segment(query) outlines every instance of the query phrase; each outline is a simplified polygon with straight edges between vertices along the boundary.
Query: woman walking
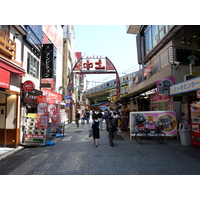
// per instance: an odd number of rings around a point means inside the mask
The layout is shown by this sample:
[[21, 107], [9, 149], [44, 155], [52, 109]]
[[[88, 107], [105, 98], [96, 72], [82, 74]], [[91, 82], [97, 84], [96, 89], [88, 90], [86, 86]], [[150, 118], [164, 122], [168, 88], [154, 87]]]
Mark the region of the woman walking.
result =
[[95, 147], [99, 146], [98, 145], [98, 139], [100, 138], [99, 129], [99, 123], [97, 115], [93, 117], [95, 118], [94, 119], [92, 123], [91, 128], [93, 131], [93, 138]]

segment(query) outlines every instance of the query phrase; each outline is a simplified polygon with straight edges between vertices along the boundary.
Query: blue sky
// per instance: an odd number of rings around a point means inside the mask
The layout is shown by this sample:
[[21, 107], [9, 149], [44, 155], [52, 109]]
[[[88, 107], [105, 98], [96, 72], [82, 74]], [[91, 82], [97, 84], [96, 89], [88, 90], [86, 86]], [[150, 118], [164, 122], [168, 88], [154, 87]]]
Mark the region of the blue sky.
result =
[[[128, 73], [138, 69], [137, 57], [136, 44], [136, 36], [132, 34], [127, 34], [126, 29], [126, 25], [75, 25], [75, 52], [82, 52], [86, 56], [93, 56], [93, 55], [97, 56], [108, 57], [115, 66], [120, 76], [125, 75], [122, 73]], [[116, 75], [106, 74], [95, 75], [87, 75], [86, 78], [89, 81], [99, 81], [105, 82], [109, 79], [114, 79]], [[91, 83], [89, 87], [95, 86], [95, 82]]]

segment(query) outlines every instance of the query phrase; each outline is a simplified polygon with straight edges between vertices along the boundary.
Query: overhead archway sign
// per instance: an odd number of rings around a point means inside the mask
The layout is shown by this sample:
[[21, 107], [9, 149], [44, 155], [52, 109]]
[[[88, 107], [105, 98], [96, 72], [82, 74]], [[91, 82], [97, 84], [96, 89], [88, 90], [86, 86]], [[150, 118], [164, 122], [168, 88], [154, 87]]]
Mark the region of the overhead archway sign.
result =
[[[92, 56], [94, 57], [88, 57], [84, 58], [82, 57], [78, 60], [73, 69], [72, 72], [78, 74], [116, 74], [116, 100], [119, 99], [120, 95], [120, 81], [118, 73], [115, 67], [111, 61], [106, 57], [105, 58]], [[73, 79], [73, 75], [71, 74], [69, 82], [69, 89], [70, 98], [72, 101], [72, 97]]]

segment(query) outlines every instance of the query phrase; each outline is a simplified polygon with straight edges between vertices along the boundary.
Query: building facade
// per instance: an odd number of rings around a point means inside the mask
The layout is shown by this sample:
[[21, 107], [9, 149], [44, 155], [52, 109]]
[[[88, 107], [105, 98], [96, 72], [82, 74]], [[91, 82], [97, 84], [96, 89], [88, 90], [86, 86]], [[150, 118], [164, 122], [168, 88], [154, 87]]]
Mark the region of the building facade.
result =
[[191, 116], [190, 107], [191, 103], [198, 100], [197, 92], [199, 88], [197, 85], [200, 74], [200, 53], [199, 49], [200, 41], [200, 26], [194, 25], [140, 25], [136, 26], [130, 24], [127, 28], [127, 33], [132, 34], [136, 34], [138, 59], [138, 63], [141, 65], [141, 69], [138, 73], [137, 78], [133, 79], [132, 83], [134, 87], [128, 89], [128, 93], [123, 99], [128, 105], [132, 101], [137, 103], [139, 111], [148, 110], [172, 110], [176, 111], [176, 118], [178, 123], [183, 123], [186, 125], [190, 125], [191, 121]]
[[[65, 106], [63, 88], [67, 89], [67, 84], [63, 85], [63, 80], [65, 77], [63, 74], [63, 69], [65, 65], [63, 61], [64, 52], [63, 48], [64, 40], [63, 38], [67, 39], [69, 36], [65, 35], [64, 27], [68, 27], [66, 25], [0, 25], [0, 68], [1, 72], [0, 79], [0, 116], [1, 120], [0, 125], [0, 146], [17, 146], [21, 144], [24, 136], [24, 128], [26, 121], [27, 113], [37, 113], [37, 106], [36, 97], [41, 95], [52, 96], [54, 97], [55, 102], [61, 106], [65, 113]], [[27, 85], [32, 87], [31, 91], [27, 90]], [[71, 42], [72, 44], [74, 39], [72, 36]], [[72, 60], [76, 59], [72, 54]], [[69, 59], [67, 56], [67, 63]]]

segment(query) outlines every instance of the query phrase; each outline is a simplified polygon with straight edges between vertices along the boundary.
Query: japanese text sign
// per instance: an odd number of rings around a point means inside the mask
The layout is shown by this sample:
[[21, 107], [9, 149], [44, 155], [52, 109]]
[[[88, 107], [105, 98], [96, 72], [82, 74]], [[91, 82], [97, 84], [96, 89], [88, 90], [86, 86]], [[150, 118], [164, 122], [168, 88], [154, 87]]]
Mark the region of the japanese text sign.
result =
[[200, 89], [200, 77], [196, 77], [198, 78], [195, 78], [179, 83], [171, 86], [170, 89], [170, 95], [181, 94], [179, 93], [184, 93], [197, 90]]

